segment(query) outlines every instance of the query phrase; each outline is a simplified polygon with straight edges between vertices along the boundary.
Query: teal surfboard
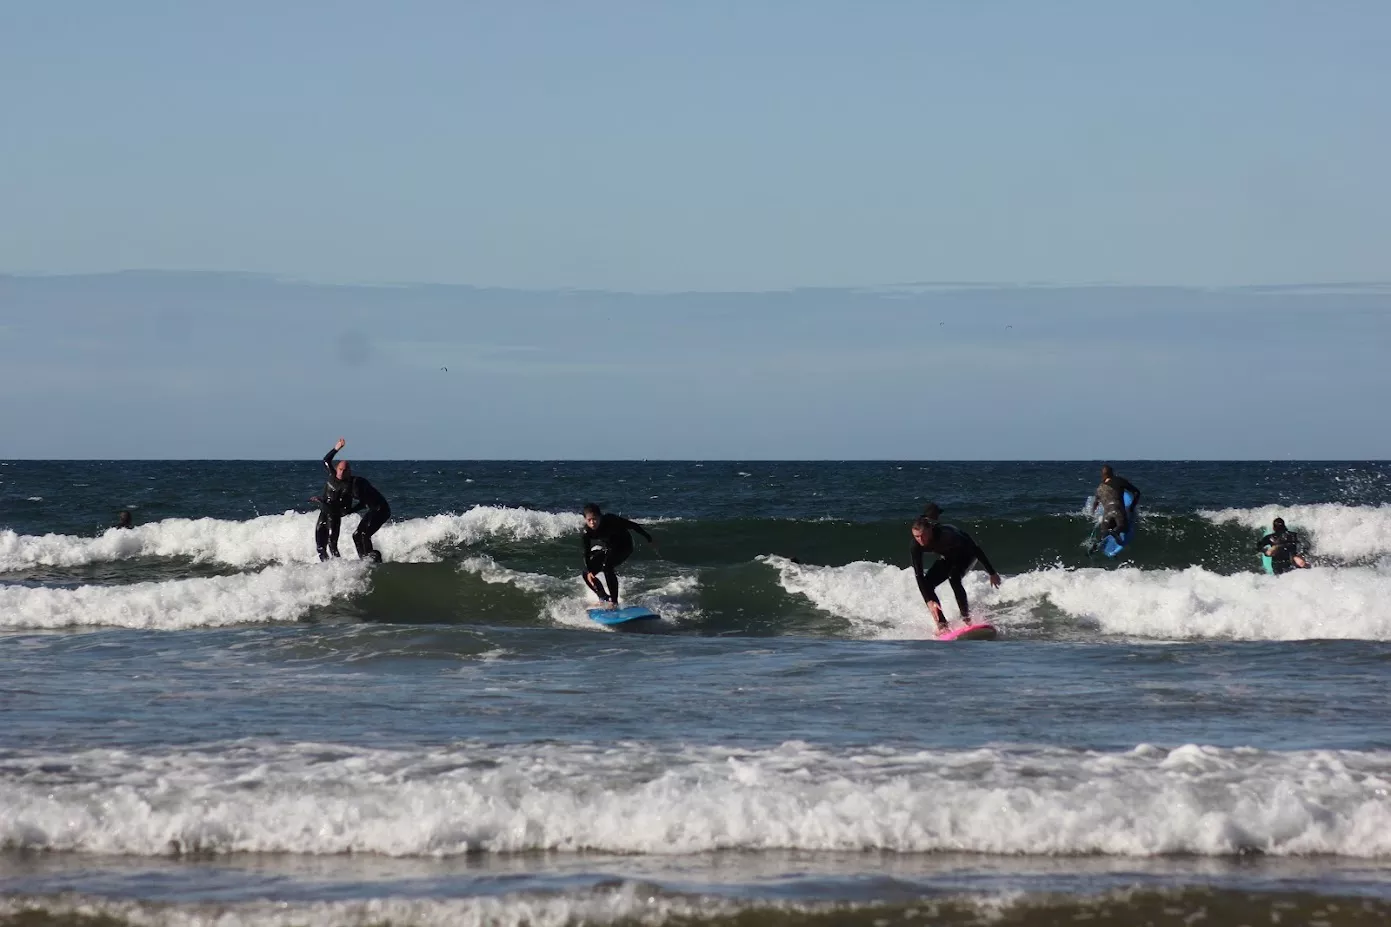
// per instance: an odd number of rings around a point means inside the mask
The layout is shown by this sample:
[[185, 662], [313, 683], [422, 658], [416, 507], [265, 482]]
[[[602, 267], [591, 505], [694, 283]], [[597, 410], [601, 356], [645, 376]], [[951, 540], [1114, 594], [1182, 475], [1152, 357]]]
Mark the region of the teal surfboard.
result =
[[591, 608], [587, 609], [588, 617], [597, 623], [607, 626], [622, 626], [630, 623], [659, 620], [660, 616], [648, 609], [638, 606], [629, 606], [615, 609], [600, 607]]

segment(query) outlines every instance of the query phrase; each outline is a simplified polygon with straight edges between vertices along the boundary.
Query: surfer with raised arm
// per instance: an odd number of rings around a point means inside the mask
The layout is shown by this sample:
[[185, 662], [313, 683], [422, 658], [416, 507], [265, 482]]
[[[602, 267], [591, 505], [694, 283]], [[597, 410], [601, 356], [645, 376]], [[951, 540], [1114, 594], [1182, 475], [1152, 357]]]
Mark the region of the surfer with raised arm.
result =
[[[1116, 475], [1110, 465], [1103, 465], [1101, 472], [1102, 481], [1097, 488], [1087, 510], [1089, 516], [1093, 514], [1098, 506], [1102, 509], [1103, 517], [1099, 532], [1093, 544], [1097, 544], [1108, 535], [1115, 537], [1118, 543], [1129, 525], [1131, 515], [1140, 495], [1140, 490], [1123, 477]], [[1124, 502], [1124, 494], [1128, 490], [1133, 495], [1129, 510]]]
[[319, 504], [320, 512], [315, 537], [320, 561], [339, 557], [338, 543], [342, 516], [366, 510], [353, 534], [353, 538], [359, 557], [381, 562], [381, 554], [373, 549], [371, 537], [390, 517], [391, 513], [386, 498], [368, 480], [352, 473], [350, 462], [343, 460], [335, 461], [335, 456], [347, 443], [341, 436], [322, 460], [328, 477], [321, 495], [312, 497], [310, 501]]
[[633, 552], [634, 547], [630, 532], [635, 531], [644, 537], [660, 555], [660, 551], [652, 536], [644, 527], [620, 515], [603, 513], [597, 504], [589, 503], [583, 509], [585, 527], [582, 532], [581, 543], [584, 561], [584, 581], [587, 587], [612, 608], [617, 608], [619, 600], [619, 582], [616, 570]]
[[1295, 569], [1307, 569], [1310, 565], [1300, 552], [1300, 540], [1298, 534], [1287, 529], [1283, 518], [1277, 516], [1272, 523], [1272, 531], [1261, 539], [1258, 544], [1267, 571], [1277, 576]]
[[321, 495], [310, 498], [321, 507], [315, 531], [316, 547], [320, 561], [339, 557], [338, 542], [342, 517], [350, 507], [352, 494], [351, 483], [351, 467], [347, 460], [335, 462], [335, 456], [346, 444], [345, 439], [340, 437], [333, 447], [323, 458], [323, 464], [328, 475]]
[[[969, 602], [961, 579], [977, 560], [988, 571], [990, 584], [997, 588], [1002, 580], [985, 553], [967, 533], [953, 526], [939, 524], [925, 516], [914, 520], [911, 530], [910, 562], [917, 585], [941, 632], [947, 630], [949, 626], [935, 590], [944, 580], [949, 582], [955, 596], [962, 622], [969, 625]], [[937, 554], [938, 559], [924, 575], [923, 568], [923, 553]]]

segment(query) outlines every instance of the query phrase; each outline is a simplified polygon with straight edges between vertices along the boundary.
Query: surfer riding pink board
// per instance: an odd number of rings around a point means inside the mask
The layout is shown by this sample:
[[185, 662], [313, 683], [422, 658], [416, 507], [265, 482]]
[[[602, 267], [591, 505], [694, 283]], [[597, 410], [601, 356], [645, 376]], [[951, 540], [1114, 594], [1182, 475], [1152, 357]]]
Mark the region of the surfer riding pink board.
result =
[[[956, 527], [937, 523], [941, 511], [934, 503], [927, 507], [924, 515], [913, 522], [911, 532], [910, 561], [914, 576], [925, 602], [935, 619], [940, 640], [993, 638], [996, 630], [987, 623], [975, 624], [970, 620], [968, 599], [962, 580], [967, 571], [978, 561], [988, 571], [990, 584], [997, 588], [1002, 581], [985, 553], [967, 533]], [[949, 582], [955, 596], [963, 627], [954, 631], [950, 628], [935, 590], [944, 581]], [[933, 553], [938, 558], [924, 574], [923, 568], [924, 553]]]

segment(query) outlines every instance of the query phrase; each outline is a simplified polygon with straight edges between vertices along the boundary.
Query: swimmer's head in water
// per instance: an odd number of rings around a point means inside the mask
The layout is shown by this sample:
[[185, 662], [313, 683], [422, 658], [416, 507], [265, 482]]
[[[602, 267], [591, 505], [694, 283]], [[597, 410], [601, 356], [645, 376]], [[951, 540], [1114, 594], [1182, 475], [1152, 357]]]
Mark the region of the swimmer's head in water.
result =
[[583, 510], [583, 514], [586, 525], [592, 530], [597, 527], [602, 516], [600, 508], [596, 503], [589, 503], [584, 506]]

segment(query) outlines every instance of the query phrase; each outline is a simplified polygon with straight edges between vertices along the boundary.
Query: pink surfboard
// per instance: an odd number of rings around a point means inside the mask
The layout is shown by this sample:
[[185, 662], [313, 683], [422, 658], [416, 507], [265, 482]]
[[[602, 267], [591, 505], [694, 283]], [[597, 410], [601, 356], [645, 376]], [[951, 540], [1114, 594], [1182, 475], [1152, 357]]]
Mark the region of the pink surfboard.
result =
[[964, 640], [994, 640], [997, 636], [997, 632], [994, 626], [988, 623], [983, 622], [960, 627], [954, 627], [939, 633], [935, 639], [943, 641]]

